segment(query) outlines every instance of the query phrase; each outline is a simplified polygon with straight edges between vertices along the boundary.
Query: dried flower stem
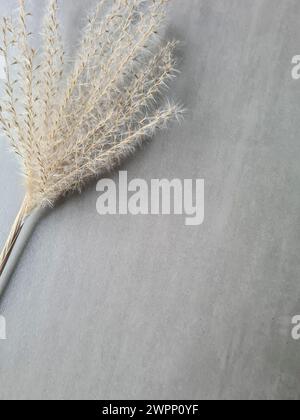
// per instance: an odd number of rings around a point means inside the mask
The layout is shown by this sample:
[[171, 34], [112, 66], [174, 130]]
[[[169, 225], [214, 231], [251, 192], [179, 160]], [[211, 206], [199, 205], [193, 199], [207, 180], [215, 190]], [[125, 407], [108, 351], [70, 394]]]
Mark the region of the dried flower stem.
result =
[[27, 206], [28, 200], [27, 202], [27, 197], [25, 197], [18, 214], [12, 227], [2, 252], [0, 255], [0, 276], [1, 276], [7, 264], [9, 258], [11, 254], [24, 225], [27, 215], [27, 210], [28, 210]]
[[164, 97], [168, 84], [176, 75], [174, 53], [176, 42], [168, 42], [161, 46], [160, 30], [165, 18], [167, 0], [99, 0], [96, 8], [88, 20], [70, 70], [66, 62], [58, 16], [58, 0], [49, 0], [41, 35], [42, 48], [38, 50], [32, 49], [28, 20], [32, 15], [26, 11], [26, 0], [19, 0], [19, 15], [17, 21], [4, 17], [0, 30], [0, 53], [4, 58], [6, 79], [4, 83], [4, 96], [0, 106], [0, 129], [9, 140], [12, 148], [19, 157], [22, 165], [26, 196], [0, 258], [0, 277], [3, 271], [27, 216], [34, 210], [43, 206], [52, 206], [61, 198], [74, 191], [80, 191], [88, 181], [116, 167], [146, 139], [152, 137], [156, 131], [167, 126], [169, 121], [180, 118], [183, 110], [178, 105], [169, 103]]

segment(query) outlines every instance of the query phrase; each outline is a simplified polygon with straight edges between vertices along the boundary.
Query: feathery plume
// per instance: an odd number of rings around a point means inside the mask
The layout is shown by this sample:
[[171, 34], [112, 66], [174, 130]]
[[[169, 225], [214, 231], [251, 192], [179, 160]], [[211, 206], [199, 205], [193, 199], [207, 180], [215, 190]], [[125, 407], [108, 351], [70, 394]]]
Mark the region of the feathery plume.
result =
[[164, 128], [170, 120], [178, 119], [183, 112], [176, 104], [164, 103], [164, 95], [169, 83], [176, 75], [174, 55], [175, 42], [168, 42], [163, 46], [160, 41], [159, 32], [165, 18], [167, 0], [99, 0], [94, 11], [88, 19], [71, 71], [66, 61], [58, 17], [58, 0], [50, 0], [43, 24], [42, 37], [43, 48], [39, 52], [32, 47], [28, 21], [31, 17], [25, 6], [25, 0], [19, 0], [19, 13], [16, 24], [11, 18], [3, 18], [1, 26], [1, 51], [5, 64], [4, 98], [0, 107], [0, 128], [9, 141], [12, 148], [19, 157], [24, 177], [26, 193], [22, 206], [0, 257], [0, 276], [3, 271], [26, 219], [34, 210], [43, 206], [53, 206], [60, 198], [73, 191], [81, 191], [85, 184], [95, 177], [100, 176], [119, 165], [121, 161], [136, 150], [143, 140], [153, 136], [157, 129]]

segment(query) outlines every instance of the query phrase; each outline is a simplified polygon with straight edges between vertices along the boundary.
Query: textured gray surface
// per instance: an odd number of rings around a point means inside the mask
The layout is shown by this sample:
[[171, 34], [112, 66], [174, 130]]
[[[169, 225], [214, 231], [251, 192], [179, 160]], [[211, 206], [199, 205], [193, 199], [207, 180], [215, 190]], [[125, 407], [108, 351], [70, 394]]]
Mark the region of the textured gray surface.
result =
[[[8, 340], [0, 342], [0, 398], [18, 399], [63, 398], [70, 399], [102, 398], [300, 399], [300, 343], [290, 339], [289, 319], [300, 312], [299, 286], [300, 254], [300, 164], [300, 82], [291, 80], [291, 57], [300, 52], [300, 2], [296, 0], [172, 0], [170, 33], [183, 40], [182, 71], [174, 92], [189, 109], [188, 118], [182, 126], [159, 136], [124, 167], [129, 170], [129, 178], [206, 178], [206, 219], [203, 226], [187, 228], [180, 217], [99, 217], [95, 208], [97, 196], [94, 185], [81, 196], [76, 196], [43, 217], [30, 237], [25, 231], [21, 241], [29, 240], [1, 303], [0, 312], [7, 318]], [[4, 240], [22, 197], [14, 156], [7, 154], [1, 141], [0, 152], [0, 242]], [[70, 44], [88, 1], [62, 0], [66, 35]], [[2, 13], [13, 1], [0, 1]], [[32, 1], [40, 8], [42, 1]]]

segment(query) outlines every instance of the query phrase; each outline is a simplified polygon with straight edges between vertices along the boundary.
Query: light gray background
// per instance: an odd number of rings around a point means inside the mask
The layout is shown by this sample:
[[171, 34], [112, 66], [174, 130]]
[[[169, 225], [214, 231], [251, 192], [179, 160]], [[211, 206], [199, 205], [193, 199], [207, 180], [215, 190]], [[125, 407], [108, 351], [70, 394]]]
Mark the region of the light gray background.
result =
[[[291, 58], [300, 52], [300, 2], [296, 0], [171, 0], [169, 34], [182, 40], [181, 73], [173, 92], [189, 109], [185, 124], [159, 136], [124, 166], [131, 178], [206, 178], [206, 218], [203, 227], [186, 228], [182, 217], [100, 217], [96, 212], [97, 195], [94, 184], [83, 195], [74, 197], [42, 217], [30, 237], [30, 228], [22, 235], [21, 242], [28, 242], [1, 303], [0, 312], [6, 317], [8, 341], [0, 341], [0, 399], [134, 399], [138, 398], [201, 399], [300, 399], [300, 343], [291, 339], [291, 316], [300, 314], [299, 282], [300, 206], [300, 83], [291, 79]], [[14, 156], [7, 153], [1, 141], [0, 152], [0, 242], [4, 241], [23, 195]], [[71, 47], [90, 1], [61, 0], [65, 35]], [[12, 7], [12, 0], [1, 0], [1, 13]], [[31, 1], [38, 16], [43, 1]]]

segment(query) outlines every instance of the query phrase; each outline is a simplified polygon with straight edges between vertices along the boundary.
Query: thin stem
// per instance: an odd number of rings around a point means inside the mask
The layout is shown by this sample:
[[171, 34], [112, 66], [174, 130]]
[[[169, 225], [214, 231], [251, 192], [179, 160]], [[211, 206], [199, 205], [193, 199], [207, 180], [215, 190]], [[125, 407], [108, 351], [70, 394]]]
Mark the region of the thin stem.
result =
[[0, 276], [2, 275], [11, 254], [24, 225], [27, 215], [27, 208], [28, 210], [27, 202], [27, 198], [26, 196], [21, 206], [18, 214], [12, 227], [2, 252], [0, 255]]

